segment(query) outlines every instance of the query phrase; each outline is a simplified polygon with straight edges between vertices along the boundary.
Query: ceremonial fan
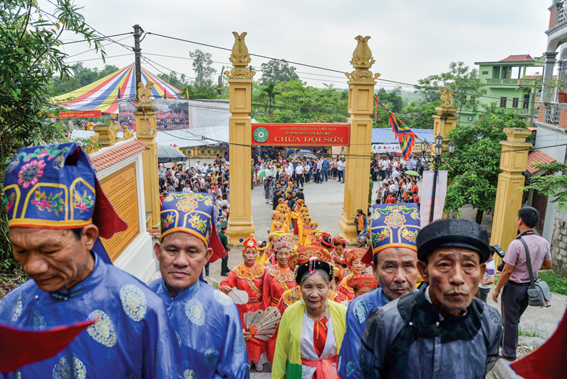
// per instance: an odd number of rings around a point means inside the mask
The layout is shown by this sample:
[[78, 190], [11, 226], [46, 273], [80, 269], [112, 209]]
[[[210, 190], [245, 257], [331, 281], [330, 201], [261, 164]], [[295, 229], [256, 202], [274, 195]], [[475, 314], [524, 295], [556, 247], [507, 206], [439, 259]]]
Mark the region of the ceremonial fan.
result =
[[239, 305], [243, 304], [247, 304], [249, 300], [249, 297], [247, 292], [243, 290], [239, 290], [234, 287], [226, 294], [232, 299], [235, 304], [239, 304]]
[[255, 312], [248, 312], [244, 314], [245, 330], [251, 333], [253, 337], [259, 340], [266, 341], [272, 337], [276, 331], [281, 319], [281, 312], [275, 307], [268, 307], [265, 311], [259, 310]]

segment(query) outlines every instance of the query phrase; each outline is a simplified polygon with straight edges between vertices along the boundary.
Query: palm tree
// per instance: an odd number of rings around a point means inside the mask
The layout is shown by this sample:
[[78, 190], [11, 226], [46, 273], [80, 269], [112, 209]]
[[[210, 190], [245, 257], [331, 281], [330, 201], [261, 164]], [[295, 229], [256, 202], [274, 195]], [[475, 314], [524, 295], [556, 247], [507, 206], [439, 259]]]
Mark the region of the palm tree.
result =
[[269, 83], [261, 89], [263, 97], [265, 97], [270, 117], [270, 123], [274, 122], [273, 121], [273, 110], [272, 108], [275, 103], [275, 98], [276, 96], [281, 94], [280, 92], [275, 90], [275, 84], [273, 83]]

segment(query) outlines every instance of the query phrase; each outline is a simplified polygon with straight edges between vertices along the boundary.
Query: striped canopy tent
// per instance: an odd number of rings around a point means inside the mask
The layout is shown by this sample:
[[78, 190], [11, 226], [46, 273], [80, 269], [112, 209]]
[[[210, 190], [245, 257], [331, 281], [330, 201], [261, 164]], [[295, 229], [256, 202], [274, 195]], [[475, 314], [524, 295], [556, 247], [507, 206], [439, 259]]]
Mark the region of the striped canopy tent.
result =
[[[132, 64], [95, 82], [66, 94], [55, 97], [53, 101], [58, 103], [69, 110], [82, 111], [86, 111], [99, 110], [103, 113], [118, 113], [118, 99], [130, 99], [135, 102], [136, 85], [135, 80], [135, 64]], [[145, 85], [150, 79], [154, 84], [152, 92], [154, 98], [181, 99], [180, 90], [171, 85], [152, 73], [142, 68], [141, 71], [142, 81]]]

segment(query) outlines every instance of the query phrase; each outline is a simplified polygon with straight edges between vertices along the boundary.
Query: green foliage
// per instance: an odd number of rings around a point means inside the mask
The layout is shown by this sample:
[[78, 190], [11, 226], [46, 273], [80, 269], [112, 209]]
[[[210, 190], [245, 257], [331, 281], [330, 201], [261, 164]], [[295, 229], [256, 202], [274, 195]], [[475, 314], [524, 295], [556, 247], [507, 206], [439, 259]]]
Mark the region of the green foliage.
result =
[[198, 49], [193, 52], [189, 52], [190, 56], [193, 60], [192, 66], [196, 76], [194, 83], [195, 87], [205, 87], [209, 88], [213, 86], [213, 80], [212, 78], [216, 71], [212, 66], [212, 56], [210, 53], [206, 53]]
[[477, 104], [474, 97], [484, 94], [483, 86], [478, 76], [478, 71], [475, 69], [471, 69], [462, 62], [451, 62], [449, 66], [449, 71], [444, 73], [429, 76], [423, 79], [418, 80], [418, 83], [421, 87], [416, 90], [423, 95], [427, 103], [440, 99], [439, 87], [450, 87], [453, 91], [454, 105], [460, 109], [476, 110]]
[[71, 0], [54, 0], [50, 2], [54, 7], [46, 13], [35, 1], [15, 0], [5, 0], [0, 3], [0, 68], [0, 229], [0, 262], [10, 258], [11, 247], [8, 238], [6, 207], [3, 186], [6, 167], [15, 153], [22, 147], [53, 142], [64, 138], [64, 128], [62, 123], [51, 122], [50, 113], [57, 112], [48, 100], [56, 94], [52, 86], [53, 80], [56, 76], [63, 78], [71, 76], [71, 67], [64, 62], [66, 54], [62, 51], [60, 37], [64, 30], [73, 32], [83, 39], [97, 51], [101, 51], [102, 45], [78, 12], [80, 8]]
[[403, 108], [402, 113], [403, 117], [401, 117], [402, 121], [413, 129], [433, 129], [434, 121], [432, 116], [437, 114], [434, 108], [442, 105], [442, 102], [440, 100], [436, 100], [436, 101], [429, 103], [418, 104], [414, 102], [408, 105]]
[[102, 147], [102, 143], [93, 141], [90, 137], [87, 138], [74, 138], [73, 141], [77, 143], [84, 148], [87, 152], [91, 149], [95, 150], [97, 149], [101, 149]]
[[[279, 105], [272, 105], [273, 111], [272, 121], [276, 123], [295, 123], [318, 122], [346, 122], [348, 115], [347, 107], [348, 97], [348, 91], [339, 91], [331, 85], [326, 85], [326, 88], [320, 89], [308, 86], [304, 82], [297, 80], [292, 80], [286, 83], [278, 83], [272, 88], [276, 93], [275, 98]], [[252, 116], [259, 122], [264, 123], [270, 121], [270, 114], [266, 110], [266, 93], [258, 83], [254, 83], [252, 93]]]
[[105, 65], [103, 69], [99, 70], [96, 68], [92, 69], [82, 66], [84, 65], [80, 62], [71, 68], [71, 75], [65, 75], [62, 77], [58, 77], [54, 78], [52, 85], [55, 93], [60, 94], [67, 93], [85, 86], [105, 77], [119, 70], [118, 66], [110, 65]]
[[559, 275], [551, 270], [542, 270], [537, 273], [539, 278], [547, 283], [550, 289], [550, 291], [562, 294], [567, 296], [567, 279]]
[[543, 338], [542, 335], [535, 331], [527, 331], [520, 328], [519, 327], [518, 334], [519, 336], [534, 337]]
[[189, 79], [187, 78], [185, 74], [180, 74], [178, 77], [177, 73], [172, 71], [170, 74], [158, 74], [158, 77], [180, 90], [190, 85]]
[[557, 204], [557, 210], [567, 210], [567, 165], [557, 162], [549, 164], [545, 164], [539, 163], [534, 166], [538, 168], [540, 176], [534, 176], [530, 178], [529, 184], [521, 189], [527, 191], [531, 189], [536, 190], [540, 193], [547, 196], [552, 196], [555, 198], [551, 201]]
[[[494, 208], [498, 176], [501, 172], [499, 167], [502, 148], [500, 142], [507, 139], [503, 128], [519, 128], [526, 129], [527, 125], [517, 115], [510, 113], [484, 115], [472, 125], [461, 125], [450, 132], [448, 136], [450, 140], [456, 143], [455, 155], [451, 156], [447, 154], [443, 157], [447, 164], [442, 165], [442, 169], [449, 169], [448, 176], [454, 180], [448, 188], [445, 204], [445, 210], [459, 212], [458, 209], [462, 207], [471, 199], [472, 205], [478, 211], [488, 211]], [[533, 136], [529, 141], [533, 141]]]
[[293, 80], [299, 80], [295, 67], [289, 65], [289, 63], [284, 60], [273, 59], [266, 63], [261, 64], [262, 77], [260, 83], [263, 87], [269, 83], [286, 83]]
[[[401, 87], [398, 87], [388, 93], [384, 88], [380, 88], [375, 95], [378, 100], [399, 117], [402, 110], [402, 104]], [[377, 118], [375, 121], [373, 126], [383, 128], [388, 127], [389, 118], [389, 114], [379, 105], [378, 106]], [[370, 118], [374, 119], [374, 114], [372, 114]]]
[[261, 88], [261, 92], [260, 97], [265, 101], [270, 117], [270, 122], [272, 122], [273, 116], [273, 106], [276, 102], [276, 96], [280, 95], [280, 92], [276, 91], [274, 83], [269, 83]]

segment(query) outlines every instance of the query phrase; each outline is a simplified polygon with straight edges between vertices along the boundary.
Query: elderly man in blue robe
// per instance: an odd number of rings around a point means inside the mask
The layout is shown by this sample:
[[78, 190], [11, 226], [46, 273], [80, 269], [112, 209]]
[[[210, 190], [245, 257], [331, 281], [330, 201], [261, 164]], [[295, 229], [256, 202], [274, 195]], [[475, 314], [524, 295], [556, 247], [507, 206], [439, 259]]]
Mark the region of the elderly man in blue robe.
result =
[[358, 379], [362, 377], [359, 370], [358, 355], [362, 337], [370, 311], [415, 290], [416, 280], [418, 276], [416, 239], [420, 228], [420, 219], [417, 204], [376, 204], [373, 209], [372, 217], [370, 218], [371, 246], [362, 260], [368, 264], [372, 263], [374, 272], [379, 284], [377, 289], [359, 296], [350, 302], [347, 312], [347, 323], [346, 332], [339, 356], [339, 374], [342, 379]]
[[151, 282], [149, 286], [166, 304], [169, 315], [177, 334], [177, 341], [181, 349], [181, 370], [183, 378], [249, 378], [249, 366], [243, 332], [237, 306], [228, 296], [214, 288], [202, 279], [202, 272], [205, 264], [226, 256], [226, 252], [217, 234], [213, 215], [214, 195], [201, 193], [169, 193], [161, 206], [161, 242], [154, 245], [155, 255], [159, 261], [162, 278]]
[[110, 238], [114, 233], [125, 230], [127, 226], [117, 214], [103, 192], [86, 153], [75, 143], [22, 148], [7, 167], [4, 188], [6, 198], [10, 238], [15, 259], [20, 263], [30, 279], [9, 293], [0, 303], [0, 319], [15, 327], [41, 330], [96, 319], [95, 323], [82, 332], [66, 347], [53, 357], [24, 366], [15, 371], [4, 374], [6, 378], [76, 378], [178, 378], [177, 361], [179, 354], [176, 336], [162, 301], [139, 280], [112, 265], [98, 237]]
[[471, 221], [462, 219], [447, 219], [436, 221], [424, 227], [417, 236], [418, 269], [425, 283], [418, 292], [408, 294], [372, 311], [369, 315], [358, 356], [362, 378], [400, 379], [426, 379], [485, 378], [497, 361], [502, 332], [502, 321], [498, 311], [475, 297], [486, 267], [485, 263], [491, 254], [487, 232], [483, 227]]

